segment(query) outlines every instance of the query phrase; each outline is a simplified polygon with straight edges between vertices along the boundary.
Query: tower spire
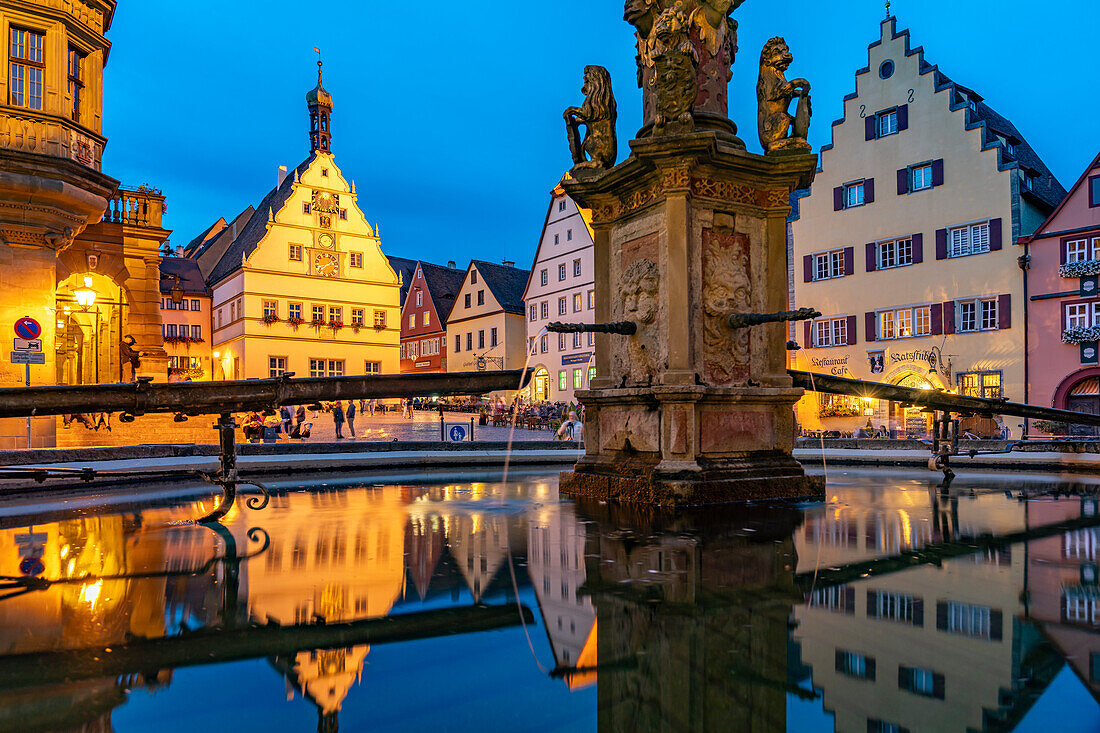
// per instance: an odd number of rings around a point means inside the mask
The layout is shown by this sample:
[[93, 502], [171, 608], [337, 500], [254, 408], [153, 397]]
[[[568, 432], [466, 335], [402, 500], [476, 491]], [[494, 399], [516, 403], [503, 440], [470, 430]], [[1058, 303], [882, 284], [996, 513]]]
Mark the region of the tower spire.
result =
[[321, 151], [327, 153], [331, 152], [330, 118], [332, 110], [332, 96], [323, 88], [322, 79], [323, 62], [320, 58], [320, 49], [314, 48], [318, 55], [318, 77], [317, 86], [306, 95], [306, 99], [310, 117], [310, 145], [311, 152]]

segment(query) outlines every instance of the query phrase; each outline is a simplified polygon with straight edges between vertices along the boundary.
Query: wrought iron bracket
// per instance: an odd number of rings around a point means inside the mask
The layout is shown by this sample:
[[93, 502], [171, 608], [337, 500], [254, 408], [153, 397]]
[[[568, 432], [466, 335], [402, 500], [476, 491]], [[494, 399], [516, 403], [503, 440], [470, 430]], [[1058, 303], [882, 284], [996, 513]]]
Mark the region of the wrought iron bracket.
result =
[[250, 496], [246, 501], [247, 506], [254, 510], [260, 510], [266, 507], [270, 500], [270, 492], [264, 485], [253, 481], [240, 481], [236, 463], [237, 458], [235, 436], [236, 423], [232, 413], [222, 413], [214, 427], [219, 432], [219, 452], [220, 468], [217, 474], [200, 473], [206, 481], [223, 489], [223, 496], [213, 511], [196, 521], [201, 524], [216, 523], [227, 514], [235, 503], [238, 487], [242, 485], [254, 486], [260, 490], [262, 496]]

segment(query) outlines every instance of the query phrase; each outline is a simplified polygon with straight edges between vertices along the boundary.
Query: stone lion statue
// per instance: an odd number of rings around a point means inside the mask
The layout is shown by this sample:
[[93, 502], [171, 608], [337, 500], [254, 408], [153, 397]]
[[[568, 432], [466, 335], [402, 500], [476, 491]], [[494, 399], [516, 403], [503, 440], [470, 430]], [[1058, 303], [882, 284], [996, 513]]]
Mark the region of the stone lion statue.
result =
[[[614, 166], [617, 155], [617, 141], [616, 132], [617, 108], [613, 94], [610, 75], [605, 67], [593, 65], [585, 66], [582, 93], [586, 96], [581, 107], [570, 107], [564, 113], [571, 154], [574, 164], [573, 170], [607, 168]], [[582, 140], [580, 133], [580, 125], [587, 127]]]
[[[792, 62], [793, 57], [783, 37], [775, 37], [768, 40], [761, 52], [759, 79], [757, 87], [759, 137], [765, 152], [788, 151], [810, 151], [807, 138], [811, 115], [810, 86], [808, 81], [800, 78], [787, 82], [785, 72]], [[787, 111], [794, 97], [799, 98], [794, 116]]]
[[618, 349], [615, 372], [623, 376], [623, 385], [651, 384], [655, 378], [658, 355], [657, 335], [653, 327], [659, 312], [659, 270], [657, 264], [648, 259], [642, 258], [631, 263], [622, 274], [620, 285], [624, 319], [632, 321], [637, 325], [637, 333], [627, 338], [626, 349]]

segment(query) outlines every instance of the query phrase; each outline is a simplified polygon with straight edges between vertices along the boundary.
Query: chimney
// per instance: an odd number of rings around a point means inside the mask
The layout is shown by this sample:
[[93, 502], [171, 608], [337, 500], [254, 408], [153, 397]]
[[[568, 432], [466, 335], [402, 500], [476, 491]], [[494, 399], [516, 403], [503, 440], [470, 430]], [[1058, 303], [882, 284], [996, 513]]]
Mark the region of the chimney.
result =
[[452, 260], [451, 260], [447, 262], [447, 267], [451, 269], [457, 269], [456, 266], [456, 262]]
[[512, 267], [516, 266], [514, 261], [503, 260], [502, 265], [506, 267]]
[[288, 170], [285, 165], [278, 166], [277, 181], [277, 186], [281, 186], [287, 176]]

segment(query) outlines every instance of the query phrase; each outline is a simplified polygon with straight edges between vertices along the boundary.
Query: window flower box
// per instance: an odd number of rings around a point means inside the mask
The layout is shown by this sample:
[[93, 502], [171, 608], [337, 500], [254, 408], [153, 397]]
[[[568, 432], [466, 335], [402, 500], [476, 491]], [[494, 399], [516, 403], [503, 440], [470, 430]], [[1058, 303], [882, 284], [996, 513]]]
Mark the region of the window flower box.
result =
[[314, 319], [311, 321], [311, 325], [317, 328], [324, 327], [328, 322], [323, 319]]
[[1086, 260], [1066, 263], [1061, 265], [1059, 271], [1062, 278], [1075, 278], [1088, 277], [1100, 275], [1100, 259]]
[[262, 320], [264, 324], [269, 325], [279, 322], [279, 317], [275, 314], [267, 314], [263, 316]]
[[344, 322], [337, 320], [329, 321], [327, 325], [334, 331], [337, 331], [344, 327]]
[[1072, 344], [1079, 344], [1087, 342], [1091, 342], [1100, 341], [1100, 326], [1094, 326], [1090, 327], [1078, 327], [1068, 328], [1063, 332], [1062, 339], [1063, 343]]
[[861, 415], [859, 409], [850, 405], [839, 404], [835, 404], [824, 405], [819, 408], [819, 417], [857, 417]]
[[304, 323], [303, 319], [295, 316], [287, 317], [287, 322], [290, 326], [296, 330], [298, 327]]

